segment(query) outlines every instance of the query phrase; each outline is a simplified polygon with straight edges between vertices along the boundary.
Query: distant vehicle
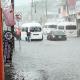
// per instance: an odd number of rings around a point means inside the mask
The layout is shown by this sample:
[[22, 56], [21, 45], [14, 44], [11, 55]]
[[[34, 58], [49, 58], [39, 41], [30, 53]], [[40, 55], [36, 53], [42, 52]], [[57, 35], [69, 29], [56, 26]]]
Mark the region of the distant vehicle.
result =
[[43, 31], [44, 34], [47, 34], [51, 31], [53, 31], [57, 29], [57, 24], [59, 23], [55, 22], [48, 22], [44, 24]]
[[39, 40], [43, 40], [43, 36], [42, 27], [39, 23], [31, 22], [33, 23], [24, 23], [21, 27], [21, 40], [26, 40], [27, 34], [28, 29], [30, 29], [31, 35], [31, 40], [38, 39]]
[[50, 31], [52, 32], [48, 33], [47, 38], [47, 40], [56, 40], [54, 41], [59, 40], [66, 40], [67, 38], [64, 32], [63, 31], [59, 31], [58, 30], [54, 31]]
[[77, 27], [76, 22], [62, 22], [58, 23], [58, 25], [57, 30], [65, 32], [65, 33], [67, 36], [68, 37], [77, 37]]

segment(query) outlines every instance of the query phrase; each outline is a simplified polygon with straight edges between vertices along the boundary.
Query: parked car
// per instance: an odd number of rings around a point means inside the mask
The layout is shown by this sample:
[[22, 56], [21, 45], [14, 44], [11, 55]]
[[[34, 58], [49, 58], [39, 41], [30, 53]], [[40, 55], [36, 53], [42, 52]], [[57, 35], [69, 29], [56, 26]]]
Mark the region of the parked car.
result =
[[47, 40], [66, 40], [67, 38], [64, 32], [62, 31], [51, 31], [51, 32], [47, 34]]
[[42, 25], [40, 23], [34, 22], [29, 22], [31, 23], [26, 23], [22, 24], [21, 29], [21, 40], [27, 40], [28, 36], [27, 35], [28, 29], [30, 31], [31, 35], [30, 36], [31, 40], [43, 40], [43, 36]]

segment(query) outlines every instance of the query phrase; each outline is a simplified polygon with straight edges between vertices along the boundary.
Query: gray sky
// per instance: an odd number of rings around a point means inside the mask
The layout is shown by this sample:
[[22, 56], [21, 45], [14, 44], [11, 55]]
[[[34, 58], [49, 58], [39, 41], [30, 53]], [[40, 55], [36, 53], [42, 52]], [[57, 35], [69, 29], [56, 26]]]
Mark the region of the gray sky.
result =
[[[15, 7], [16, 6], [27, 5], [29, 5], [30, 4], [32, 0], [18, 0], [14, 0]], [[34, 1], [41, 1], [39, 0], [33, 0]]]
[[15, 7], [16, 6], [27, 5], [29, 4], [31, 0], [14, 0]]

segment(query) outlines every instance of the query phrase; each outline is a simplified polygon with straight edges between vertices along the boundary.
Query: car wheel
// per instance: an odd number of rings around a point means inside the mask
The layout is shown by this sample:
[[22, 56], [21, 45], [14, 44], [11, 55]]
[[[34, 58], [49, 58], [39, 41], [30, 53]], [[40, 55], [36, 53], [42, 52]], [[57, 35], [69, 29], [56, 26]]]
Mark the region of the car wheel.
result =
[[50, 40], [50, 36], [47, 36], [47, 39]]

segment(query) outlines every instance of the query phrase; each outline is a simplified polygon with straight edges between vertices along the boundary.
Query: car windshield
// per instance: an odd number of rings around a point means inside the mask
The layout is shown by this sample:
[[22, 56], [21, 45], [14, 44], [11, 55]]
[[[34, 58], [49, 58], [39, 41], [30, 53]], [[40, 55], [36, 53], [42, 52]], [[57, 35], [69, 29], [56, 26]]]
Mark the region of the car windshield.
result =
[[31, 27], [30, 30], [32, 32], [40, 32], [41, 30], [41, 28], [39, 27]]
[[57, 35], [63, 35], [66, 34], [62, 31], [53, 31], [52, 34]]

